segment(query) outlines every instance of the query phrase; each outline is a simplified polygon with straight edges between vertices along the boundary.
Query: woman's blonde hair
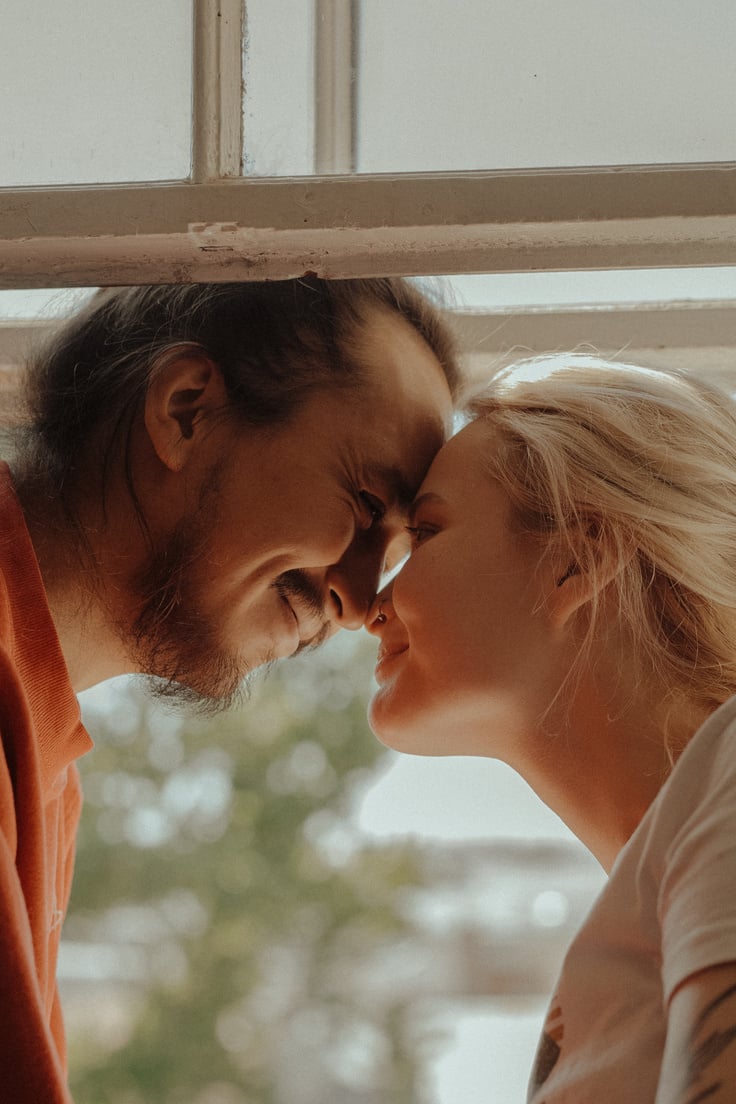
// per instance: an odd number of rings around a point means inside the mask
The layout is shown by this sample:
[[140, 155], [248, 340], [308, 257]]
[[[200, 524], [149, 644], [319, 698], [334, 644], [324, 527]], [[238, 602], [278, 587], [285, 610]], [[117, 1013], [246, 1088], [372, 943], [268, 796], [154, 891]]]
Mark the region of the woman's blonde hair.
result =
[[[487, 421], [495, 442], [487, 457], [488, 471], [508, 492], [515, 518], [524, 531], [541, 537], [546, 548], [567, 548], [574, 570], [599, 571], [612, 580], [620, 619], [629, 631], [637, 660], [648, 661], [669, 688], [717, 705], [736, 692], [736, 405], [727, 393], [701, 379], [678, 371], [654, 370], [577, 355], [558, 355], [521, 363], [504, 370], [467, 404], [469, 415]], [[588, 640], [595, 634], [595, 602]]]

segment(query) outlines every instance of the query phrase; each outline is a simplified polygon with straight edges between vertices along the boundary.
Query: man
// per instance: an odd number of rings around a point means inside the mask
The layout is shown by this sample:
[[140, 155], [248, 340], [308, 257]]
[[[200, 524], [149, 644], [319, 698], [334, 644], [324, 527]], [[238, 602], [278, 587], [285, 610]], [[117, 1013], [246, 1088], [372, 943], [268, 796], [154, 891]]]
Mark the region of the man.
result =
[[0, 1099], [17, 1104], [67, 1104], [63, 1030], [54, 977], [60, 931], [69, 896], [80, 795], [75, 760], [91, 746], [80, 720], [75, 694], [97, 682], [128, 671], [152, 675], [157, 691], [215, 710], [236, 700], [248, 675], [262, 665], [321, 642], [339, 628], [361, 626], [385, 567], [404, 552], [405, 510], [449, 428], [457, 379], [449, 341], [432, 307], [402, 280], [326, 282], [313, 278], [280, 283], [132, 288], [98, 293], [38, 357], [27, 379], [30, 423], [0, 481], [0, 820], [0, 1012]]

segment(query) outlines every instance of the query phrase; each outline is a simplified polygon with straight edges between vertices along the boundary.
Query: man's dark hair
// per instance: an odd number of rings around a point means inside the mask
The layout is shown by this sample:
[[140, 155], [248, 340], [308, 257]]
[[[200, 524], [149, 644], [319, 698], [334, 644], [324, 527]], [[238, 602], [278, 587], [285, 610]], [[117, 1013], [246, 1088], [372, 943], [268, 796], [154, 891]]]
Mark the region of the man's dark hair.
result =
[[28, 414], [25, 461], [63, 501], [91, 446], [98, 450], [100, 471], [106, 470], [116, 447], [122, 443], [127, 458], [131, 432], [144, 402], [151, 375], [166, 352], [184, 343], [199, 347], [221, 370], [230, 402], [230, 411], [246, 425], [263, 426], [287, 421], [316, 389], [359, 385], [362, 374], [353, 349], [359, 328], [374, 311], [390, 311], [406, 319], [437, 356], [454, 395], [460, 383], [450, 336], [434, 304], [411, 283], [399, 277], [329, 281], [311, 276], [287, 281], [129, 287], [99, 290], [79, 313], [63, 325], [30, 363], [25, 386]]

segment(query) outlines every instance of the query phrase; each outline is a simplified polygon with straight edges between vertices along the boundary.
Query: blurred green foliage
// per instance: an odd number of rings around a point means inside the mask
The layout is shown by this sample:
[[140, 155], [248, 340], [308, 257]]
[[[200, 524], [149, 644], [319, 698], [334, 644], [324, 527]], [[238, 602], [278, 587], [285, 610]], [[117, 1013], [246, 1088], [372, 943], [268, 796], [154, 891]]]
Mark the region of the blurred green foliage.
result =
[[64, 938], [78, 947], [116, 947], [117, 978], [88, 984], [94, 1019], [103, 1024], [105, 1001], [128, 1003], [128, 1024], [112, 1045], [90, 1026], [81, 1032], [68, 1015], [72, 1091], [78, 1104], [322, 1104], [325, 1100], [388, 1104], [414, 1100], [418, 1069], [398, 994], [391, 999], [358, 980], [407, 929], [398, 907], [399, 890], [422, 880], [412, 846], [365, 848], [348, 818], [353, 791], [372, 774], [383, 751], [367, 729], [365, 711], [374, 646], [363, 636], [349, 636], [275, 670], [258, 686], [244, 709], [206, 722], [163, 710], [136, 682], [112, 684], [86, 707], [85, 717], [97, 747], [81, 763], [85, 796], [73, 896]]

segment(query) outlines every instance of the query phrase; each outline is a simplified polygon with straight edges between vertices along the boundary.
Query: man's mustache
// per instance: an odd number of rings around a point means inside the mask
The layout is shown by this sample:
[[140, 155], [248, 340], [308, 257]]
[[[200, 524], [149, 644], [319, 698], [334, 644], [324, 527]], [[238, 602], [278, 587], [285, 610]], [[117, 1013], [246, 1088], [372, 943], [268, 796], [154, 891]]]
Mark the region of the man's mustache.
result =
[[309, 638], [300, 643], [297, 654], [305, 649], [318, 646], [328, 638], [331, 632], [331, 623], [325, 616], [324, 597], [319, 587], [302, 571], [296, 569], [285, 572], [279, 576], [273, 585], [279, 595], [295, 606], [300, 617], [319, 622], [317, 629]]

